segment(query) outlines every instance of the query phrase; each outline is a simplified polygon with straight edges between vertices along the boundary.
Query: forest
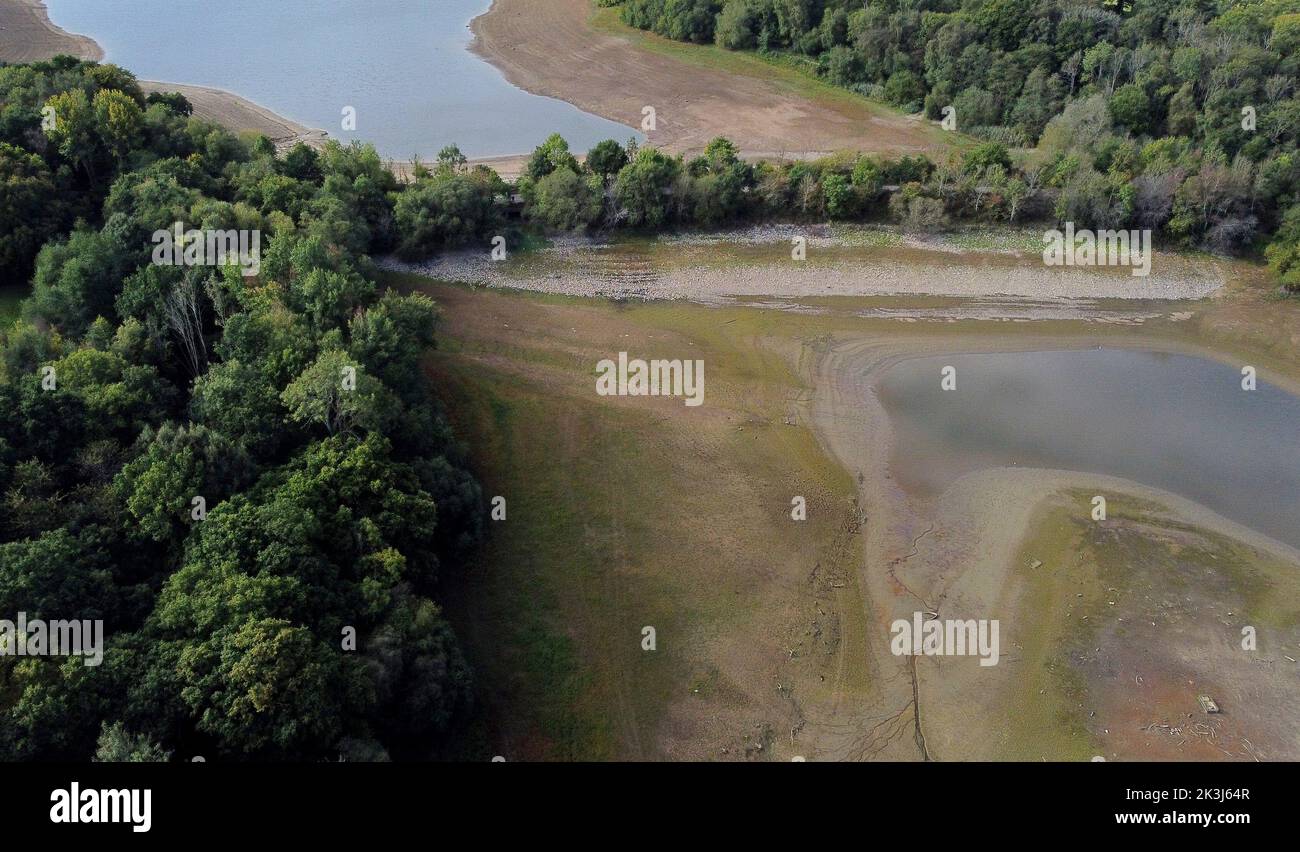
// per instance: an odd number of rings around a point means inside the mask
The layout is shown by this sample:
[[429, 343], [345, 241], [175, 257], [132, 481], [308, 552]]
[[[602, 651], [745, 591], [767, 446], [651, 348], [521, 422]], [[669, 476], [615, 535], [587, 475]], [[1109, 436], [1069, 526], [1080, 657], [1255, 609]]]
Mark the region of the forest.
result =
[[936, 121], [949, 117], [958, 131], [1023, 153], [1014, 158], [1034, 187], [1053, 192], [1055, 217], [1098, 228], [1145, 228], [1172, 242], [1227, 253], [1265, 252], [1277, 277], [1292, 290], [1300, 286], [1300, 0], [1138, 0], [1134, 2], [1071, 0], [601, 0], [602, 5], [619, 5], [625, 23], [674, 39], [758, 52], [797, 65], [827, 81]]
[[[265, 137], [243, 139], [196, 118], [182, 96], [144, 95], [132, 75], [118, 67], [60, 59], [0, 69], [0, 276], [33, 282], [21, 316], [0, 338], [0, 606], [4, 618], [102, 619], [107, 633], [102, 665], [88, 666], [78, 657], [0, 655], [0, 760], [424, 759], [437, 756], [451, 729], [472, 712], [473, 680], [435, 599], [482, 533], [482, 496], [419, 365], [434, 340], [437, 312], [428, 297], [379, 291], [368, 255], [394, 242], [393, 179], [372, 149], [331, 144], [318, 152], [302, 145], [279, 157]], [[244, 276], [239, 268], [153, 264], [151, 234], [179, 222], [190, 228], [259, 231], [266, 239], [258, 276]]]

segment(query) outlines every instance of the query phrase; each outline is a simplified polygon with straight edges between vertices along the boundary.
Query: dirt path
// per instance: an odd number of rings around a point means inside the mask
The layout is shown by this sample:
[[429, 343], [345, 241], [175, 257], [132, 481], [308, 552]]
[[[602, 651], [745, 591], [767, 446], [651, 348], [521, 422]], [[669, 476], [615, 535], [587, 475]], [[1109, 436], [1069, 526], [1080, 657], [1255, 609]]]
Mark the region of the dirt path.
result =
[[588, 21], [594, 9], [591, 0], [495, 0], [491, 10], [473, 21], [474, 50], [502, 70], [508, 80], [528, 91], [565, 100], [584, 110], [638, 128], [644, 106], [656, 107], [656, 129], [646, 134], [652, 143], [676, 151], [699, 150], [714, 136], [724, 135], [736, 142], [747, 156], [774, 156], [846, 149], [912, 153], [937, 147], [940, 138], [932, 126], [850, 97], [829, 97], [814, 101], [781, 83], [782, 71], [764, 66], [756, 74], [735, 73], [634, 46], [628, 39], [594, 30]]

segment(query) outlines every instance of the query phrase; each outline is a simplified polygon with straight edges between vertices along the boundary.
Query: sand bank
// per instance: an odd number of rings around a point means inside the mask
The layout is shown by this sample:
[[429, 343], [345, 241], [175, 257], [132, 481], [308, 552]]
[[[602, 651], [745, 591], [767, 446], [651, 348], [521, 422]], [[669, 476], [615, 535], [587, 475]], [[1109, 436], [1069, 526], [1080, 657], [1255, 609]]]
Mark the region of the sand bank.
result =
[[159, 92], [178, 92], [186, 97], [193, 106], [195, 115], [237, 132], [251, 131], [265, 135], [280, 148], [288, 147], [299, 142], [316, 145], [323, 143], [328, 134], [321, 130], [308, 128], [238, 95], [219, 88], [154, 81], [141, 80], [140, 84], [146, 93]]
[[838, 92], [814, 100], [782, 83], [778, 70], [764, 66], [747, 73], [640, 48], [626, 38], [595, 30], [589, 22], [596, 6], [589, 0], [496, 0], [488, 12], [472, 21], [475, 51], [502, 70], [508, 80], [527, 91], [564, 100], [589, 112], [639, 129], [644, 106], [656, 108], [656, 129], [646, 133], [650, 143], [675, 152], [698, 151], [717, 135], [728, 136], [748, 158], [826, 153], [844, 149], [898, 153], [931, 150], [943, 145], [942, 136], [928, 123]]
[[49, 59], [56, 55], [64, 54], [97, 61], [103, 58], [103, 51], [91, 37], [69, 33], [54, 25], [50, 20], [43, 0], [0, 0], [0, 61], [19, 63]]

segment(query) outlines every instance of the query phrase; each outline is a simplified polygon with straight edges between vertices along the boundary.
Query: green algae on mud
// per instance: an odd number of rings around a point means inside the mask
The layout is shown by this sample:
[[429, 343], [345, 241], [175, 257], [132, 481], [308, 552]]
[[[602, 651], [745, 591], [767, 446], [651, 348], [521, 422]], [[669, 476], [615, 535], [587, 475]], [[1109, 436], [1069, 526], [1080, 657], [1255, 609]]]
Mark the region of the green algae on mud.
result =
[[[1241, 723], [1266, 731], [1273, 718], [1292, 725], [1294, 700], [1275, 705], [1264, 696], [1252, 666], [1256, 653], [1242, 648], [1233, 679], [1224, 676], [1218, 657], [1199, 650], [1205, 633], [1213, 633], [1218, 646], [1241, 640], [1240, 626], [1249, 625], [1259, 633], [1259, 654], [1280, 655], [1295, 643], [1300, 622], [1300, 566], [1225, 534], [1186, 521], [1164, 506], [1129, 494], [1107, 493], [1107, 521], [1093, 521], [1093, 491], [1069, 488], [1044, 502], [1037, 510], [1017, 552], [1014, 578], [1020, 592], [1008, 606], [1017, 613], [1017, 628], [1006, 635], [1016, 646], [1023, 672], [1000, 699], [1007, 723], [987, 757], [1014, 760], [1086, 760], [1097, 754], [1120, 759], [1191, 759], [1159, 738], [1134, 736], [1133, 719], [1163, 721], [1195, 706], [1196, 684], [1220, 683]], [[1250, 748], [1266, 747], [1285, 752], [1293, 748], [1275, 733], [1266, 746], [1261, 733]], [[1138, 672], [1132, 682], [1116, 683], [1116, 672]], [[1122, 726], [1125, 744], [1118, 753], [1112, 747]], [[1250, 693], [1260, 706], [1250, 707], [1244, 696]], [[1224, 683], [1247, 683], [1239, 692]], [[1224, 737], [1241, 736], [1229, 728]]]
[[[827, 693], [863, 695], [870, 689], [870, 669], [855, 651], [865, 639], [864, 607], [852, 568], [858, 557], [852, 481], [822, 452], [809, 430], [786, 422], [789, 400], [806, 391], [784, 357], [755, 343], [754, 327], [715, 321], [711, 314], [671, 304], [636, 305], [475, 289], [392, 276], [388, 283], [425, 288], [442, 306], [439, 350], [427, 366], [462, 435], [478, 436], [469, 451], [486, 494], [507, 496], [508, 520], [492, 525], [483, 557], [445, 601], [448, 617], [462, 633], [487, 709], [482, 741], [509, 744], [508, 759], [780, 759], [807, 746], [788, 732], [814, 729]], [[627, 401], [612, 404], [594, 393], [594, 364], [616, 348], [667, 354], [684, 349], [708, 363], [708, 411]], [[789, 535], [790, 488], [807, 496], [811, 511], [800, 536]], [[659, 645], [652, 654], [641, 647], [641, 629], [655, 626]]]

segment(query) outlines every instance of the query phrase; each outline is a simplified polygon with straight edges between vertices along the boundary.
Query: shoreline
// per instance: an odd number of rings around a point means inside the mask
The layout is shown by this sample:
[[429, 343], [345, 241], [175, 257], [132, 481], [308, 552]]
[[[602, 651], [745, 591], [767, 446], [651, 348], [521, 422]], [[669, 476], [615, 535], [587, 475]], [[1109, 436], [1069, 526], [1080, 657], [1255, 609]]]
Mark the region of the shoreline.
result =
[[[588, 0], [493, 0], [487, 9], [467, 22], [472, 35], [468, 50], [498, 70], [511, 85], [535, 95], [557, 99], [637, 131], [643, 105], [659, 103], [658, 129], [644, 133], [648, 143], [674, 154], [698, 152], [716, 135], [733, 139], [745, 159], [792, 160], [826, 156], [842, 149], [896, 154], [928, 152], [942, 147], [935, 130], [925, 122], [849, 97], [821, 99], [794, 91], [776, 69], [763, 66], [764, 75], [712, 67], [696, 53], [688, 61], [634, 44], [623, 37], [596, 30], [589, 21], [596, 9]], [[229, 90], [203, 85], [140, 80], [146, 91], [179, 91], [192, 100], [196, 115], [235, 131], [261, 132], [282, 148], [301, 142], [319, 147], [330, 136], [325, 130], [306, 126]], [[92, 36], [71, 33], [51, 22], [44, 0], [0, 0], [0, 61], [29, 63], [66, 53], [90, 61], [105, 61], [105, 51]], [[469, 164], [493, 166], [506, 181], [518, 178], [531, 152], [471, 158]], [[386, 158], [385, 162], [400, 180], [409, 179], [409, 161]], [[598, 78], [585, 73], [590, 64], [603, 69]]]
[[[433, 279], [570, 296], [713, 302], [732, 298], [937, 297], [1002, 300], [1028, 306], [1087, 309], [1097, 300], [1119, 300], [1130, 305], [1149, 302], [1192, 301], [1210, 298], [1249, 271], [1230, 262], [1159, 251], [1157, 272], [1141, 279], [1109, 268], [1045, 268], [1038, 255], [1016, 247], [973, 249], [961, 246], [962, 234], [920, 236], [892, 228], [771, 223], [719, 231], [662, 235], [647, 242], [615, 235], [596, 237], [568, 235], [555, 238], [549, 245], [498, 264], [477, 248], [446, 251], [426, 261], [404, 262], [394, 257], [376, 258], [383, 268]], [[807, 260], [789, 260], [791, 238], [806, 237]]]
[[656, 106], [657, 129], [646, 132], [647, 143], [674, 154], [700, 152], [714, 136], [728, 136], [746, 159], [805, 159], [844, 150], [897, 154], [926, 152], [943, 148], [955, 141], [929, 123], [829, 87], [821, 98], [799, 89], [817, 82], [737, 52], [709, 55], [706, 46], [679, 44], [638, 30], [625, 36], [593, 26], [593, 19], [607, 11], [586, 0], [493, 0], [489, 9], [471, 21], [471, 51], [496, 67], [510, 83], [530, 93], [563, 100], [589, 113], [636, 128], [641, 126], [643, 106]]
[[17, 63], [44, 60], [60, 54], [72, 55], [87, 61], [103, 61], [104, 50], [92, 37], [68, 32], [51, 21], [44, 0], [3, 0], [0, 4], [0, 60]]
[[[325, 131], [308, 127], [240, 95], [218, 87], [137, 79], [145, 94], [156, 92], [179, 92], [192, 102], [195, 116], [212, 121], [234, 132], [253, 131], [265, 135], [281, 149], [300, 142], [319, 146], [329, 136]], [[47, 60], [57, 55], [70, 55], [86, 61], [104, 62], [106, 53], [94, 37], [68, 32], [51, 21], [44, 0], [0, 0], [0, 60], [16, 63]]]
[[301, 142], [318, 147], [329, 137], [326, 131], [308, 127], [238, 94], [216, 87], [139, 79], [140, 87], [148, 94], [156, 92], [173, 92], [183, 94], [194, 108], [194, 115], [216, 123], [236, 133], [250, 131], [264, 134], [281, 150]]
[[[220, 125], [235, 133], [250, 131], [265, 135], [282, 151], [300, 142], [319, 148], [330, 137], [327, 131], [305, 125], [239, 94], [219, 87], [195, 84], [139, 79], [139, 84], [146, 94], [157, 92], [179, 92], [191, 102], [196, 116]], [[86, 61], [104, 62], [106, 55], [104, 49], [93, 37], [69, 32], [51, 21], [45, 0], [0, 0], [0, 60], [14, 64], [47, 60], [57, 55], [70, 55]], [[470, 158], [469, 165], [486, 165], [495, 169], [506, 180], [514, 180], [522, 173], [530, 152], [515, 154]], [[410, 162], [390, 159], [384, 162], [400, 181], [409, 179]]]
[[[1085, 330], [1068, 336], [1033, 334], [1017, 340], [993, 333], [934, 332], [845, 335], [801, 356], [804, 377], [814, 389], [803, 415], [823, 449], [855, 479], [865, 518], [858, 578], [870, 602], [868, 655], [881, 674], [877, 712], [898, 714], [916, 734], [892, 743], [877, 757], [898, 760], [1006, 760], [1004, 732], [993, 728], [971, 738], [968, 723], [973, 714], [1006, 719], [1015, 731], [1019, 722], [1015, 695], [1034, 679], [1031, 670], [1017, 666], [1046, 616], [1034, 608], [1033, 586], [1016, 557], [1042, 534], [1043, 512], [1080, 492], [1113, 494], [1117, 505], [1136, 499], [1155, 517], [1177, 526], [1188, 523], [1196, 533], [1223, 537], [1288, 564], [1300, 566], [1300, 551], [1181, 495], [1115, 476], [1045, 468], [988, 467], [964, 474], [933, 496], [915, 495], [897, 484], [890, 468], [896, 442], [894, 426], [874, 390], [891, 367], [907, 359], [945, 353], [1083, 348], [1093, 343]], [[887, 625], [918, 610], [934, 611], [946, 618], [984, 617], [990, 613], [1006, 621], [1012, 631], [1003, 637], [1005, 665], [987, 671], [968, 661], [893, 656], [888, 647]], [[1106, 346], [1176, 353], [1227, 361], [1225, 354], [1203, 344], [1178, 342], [1139, 332], [1121, 339], [1107, 337]], [[1075, 744], [1091, 754], [1106, 752], [1108, 759], [1144, 759], [1116, 728], [1112, 739], [1102, 719], [1087, 723], [1092, 742]], [[1113, 724], [1136, 709], [1130, 701], [1111, 695], [1109, 680], [1089, 678], [1085, 702]], [[1139, 667], [1153, 685], [1170, 675], [1140, 649], [1108, 648], [1118, 665]], [[1043, 569], [1072, 579], [1075, 568], [1062, 564]], [[1194, 672], [1212, 681], [1221, 674], [1212, 667]], [[844, 733], [834, 732], [822, 740], [833, 749]], [[1064, 758], [1043, 742], [1044, 759]], [[1288, 751], [1286, 744], [1271, 742], [1272, 753]], [[1093, 629], [1115, 629], [1103, 619]], [[1170, 751], [1156, 759], [1181, 759]]]

